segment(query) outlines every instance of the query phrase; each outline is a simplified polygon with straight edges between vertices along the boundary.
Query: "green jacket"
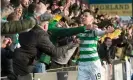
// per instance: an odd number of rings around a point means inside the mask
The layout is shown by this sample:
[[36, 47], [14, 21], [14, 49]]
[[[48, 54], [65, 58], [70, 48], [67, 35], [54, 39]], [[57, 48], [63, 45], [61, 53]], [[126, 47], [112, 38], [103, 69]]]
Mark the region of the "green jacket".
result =
[[19, 21], [11, 21], [3, 23], [1, 23], [1, 33], [2, 35], [7, 34], [12, 34], [19, 33], [30, 28], [32, 28], [36, 25], [36, 21], [32, 18], [28, 19], [27, 19]]

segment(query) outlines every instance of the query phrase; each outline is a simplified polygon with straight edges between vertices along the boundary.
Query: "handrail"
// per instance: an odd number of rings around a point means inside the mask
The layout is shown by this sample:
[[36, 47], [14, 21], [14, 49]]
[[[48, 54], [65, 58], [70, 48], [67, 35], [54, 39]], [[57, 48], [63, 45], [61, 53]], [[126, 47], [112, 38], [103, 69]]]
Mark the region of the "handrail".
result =
[[75, 69], [76, 72], [78, 70], [78, 66], [68, 66], [70, 67], [65, 67], [52, 69], [46, 70], [46, 72], [52, 72], [50, 71], [55, 72], [57, 71], [55, 70], [67, 71], [69, 71], [64, 69], [76, 68]]

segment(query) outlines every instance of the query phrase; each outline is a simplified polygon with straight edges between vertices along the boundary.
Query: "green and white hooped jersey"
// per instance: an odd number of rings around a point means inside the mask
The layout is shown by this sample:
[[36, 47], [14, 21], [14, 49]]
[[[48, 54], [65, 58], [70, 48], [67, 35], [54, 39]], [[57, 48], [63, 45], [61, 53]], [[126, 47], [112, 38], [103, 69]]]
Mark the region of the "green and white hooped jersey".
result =
[[87, 61], [91, 62], [89, 61], [95, 61], [99, 60], [99, 56], [97, 50], [97, 42], [98, 38], [95, 34], [95, 31], [93, 30], [86, 30], [85, 33], [80, 33], [78, 36], [78, 37], [80, 40], [80, 56], [78, 61], [81, 62], [89, 62]]

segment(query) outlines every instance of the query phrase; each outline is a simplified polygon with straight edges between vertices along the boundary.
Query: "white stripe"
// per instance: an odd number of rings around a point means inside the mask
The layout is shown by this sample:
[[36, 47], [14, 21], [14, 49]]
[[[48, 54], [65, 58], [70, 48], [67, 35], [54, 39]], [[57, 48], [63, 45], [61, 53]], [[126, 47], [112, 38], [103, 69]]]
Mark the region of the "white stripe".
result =
[[95, 54], [88, 54], [82, 55], [84, 54], [80, 55], [80, 58], [87, 58], [98, 57], [99, 56], [98, 53], [93, 53]]
[[[80, 62], [79, 60], [79, 64], [78, 62], [79, 66], [83, 66], [81, 67], [86, 66], [88, 67], [88, 65], [92, 66], [94, 69], [101, 69], [101, 62], [99, 58], [97, 61], [92, 61]], [[95, 67], [94, 68], [94, 66], [95, 66]], [[96, 67], [97, 67], [98, 68], [96, 68]]]
[[94, 37], [94, 34], [92, 33], [82, 33], [78, 36], [83, 37]]
[[81, 43], [79, 44], [97, 44], [97, 41], [95, 40], [81, 40]]
[[80, 47], [80, 51], [94, 51], [95, 50], [96, 52], [97, 48], [97, 47], [85, 48]]
[[80, 37], [86, 37], [86, 34], [84, 33], [79, 34]]

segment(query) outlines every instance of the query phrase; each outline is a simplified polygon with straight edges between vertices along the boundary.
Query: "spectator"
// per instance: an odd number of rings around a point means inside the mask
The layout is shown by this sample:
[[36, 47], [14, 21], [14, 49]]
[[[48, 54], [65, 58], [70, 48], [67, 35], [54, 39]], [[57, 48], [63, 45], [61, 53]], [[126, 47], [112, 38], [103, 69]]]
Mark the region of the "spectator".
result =
[[[7, 18], [8, 21], [19, 21], [20, 18], [22, 14], [22, 7], [19, 7], [16, 11], [10, 14]], [[20, 45], [18, 39], [19, 34], [14, 34], [12, 35], [13, 34], [7, 36], [10, 37], [13, 41], [13, 42], [10, 48], [11, 48], [12, 51], [15, 51], [13, 50], [20, 47]]]
[[111, 38], [107, 37], [104, 39], [104, 43], [100, 45], [98, 52], [101, 60], [107, 62], [107, 64], [111, 64], [112, 63], [111, 60], [112, 59], [116, 58], [115, 57], [115, 48], [116, 47], [112, 46], [112, 42]]
[[[1, 45], [1, 76], [6, 76], [11, 80], [13, 80], [12, 75], [14, 74], [13, 70], [12, 61], [12, 57], [13, 53], [10, 49], [9, 47], [12, 43], [12, 40], [9, 38], [4, 38], [4, 39]], [[13, 75], [13, 77], [14, 77], [14, 76]]]
[[[8, 37], [5, 38], [5, 35], [8, 36], [7, 34], [11, 35], [16, 33], [20, 34], [19, 40], [22, 46], [18, 49], [15, 50], [13, 61], [14, 59], [14, 66], [15, 74], [12, 72], [10, 65], [11, 62], [9, 61], [12, 57], [12, 51], [7, 47], [2, 47], [2, 75], [5, 74], [12, 80], [18, 79], [25, 80], [24, 77], [28, 80], [31, 78], [28, 74], [33, 69], [28, 67], [34, 66], [36, 72], [42, 72], [49, 68], [46, 67], [55, 68], [59, 68], [66, 65], [70, 59], [74, 52], [76, 47], [71, 46], [77, 39], [72, 37], [73, 35], [79, 37], [80, 41], [80, 48], [79, 52], [77, 51], [79, 55], [79, 70], [78, 74], [79, 74], [78, 78], [83, 80], [85, 76], [87, 79], [92, 78], [95, 80], [95, 76], [87, 77], [91, 75], [96, 75], [96, 78], [100, 78], [100, 66], [101, 68], [100, 60], [98, 56], [98, 52], [102, 62], [105, 62], [103, 66], [106, 66], [106, 69], [112, 69], [108, 65], [110, 65], [115, 56], [119, 57], [120, 59], [124, 59], [125, 56], [131, 56], [133, 37], [132, 33], [133, 31], [130, 26], [128, 29], [127, 25], [121, 25], [120, 23], [121, 19], [117, 16], [114, 17], [107, 14], [98, 14], [99, 9], [94, 7], [90, 8], [84, 2], [84, 0], [80, 1], [76, 0], [2, 0], [1, 9], [2, 19], [2, 23], [1, 30], [2, 36], [1, 43], [6, 43]], [[122, 34], [118, 37], [113, 38], [110, 33], [104, 36], [111, 36], [111, 39], [107, 38], [103, 43], [98, 45], [96, 40], [85, 40], [91, 37], [100, 38], [100, 36], [113, 31], [113, 27], [117, 29], [123, 28]], [[12, 44], [18, 42], [17, 38], [12, 38]], [[94, 61], [88, 61], [90, 58], [94, 59], [94, 57], [98, 58]], [[115, 48], [116, 47], [117, 51], [114, 56]], [[96, 44], [94, 48], [93, 42]], [[69, 45], [71, 49], [67, 49]], [[85, 39], [81, 40], [83, 36]], [[92, 47], [85, 47], [91, 45]], [[97, 45], [101, 47], [96, 48]], [[14, 46], [12, 50], [16, 49]], [[90, 9], [87, 12], [86, 9]], [[118, 49], [121, 49], [120, 53]], [[102, 38], [101, 43], [104, 39]], [[90, 54], [87, 54], [86, 53], [90, 52]], [[7, 63], [4, 63], [4, 59], [5, 61]], [[40, 68], [40, 66], [43, 67], [44, 68]], [[87, 74], [86, 72], [91, 73]], [[85, 54], [81, 54], [84, 52]], [[19, 77], [17, 76], [15, 75], [19, 75]], [[81, 33], [78, 35], [76, 34]], [[86, 60], [87, 58], [87, 61], [83, 61]], [[5, 69], [8, 68], [10, 69]]]
[[48, 20], [42, 22], [40, 22], [40, 26], [38, 25], [35, 26], [31, 31], [20, 34], [19, 40], [20, 42], [21, 48], [20, 48], [16, 50], [14, 55], [13, 62], [14, 64], [13, 65], [15, 74], [19, 75], [23, 77], [23, 76], [27, 76], [28, 73], [29, 75], [28, 66], [31, 65], [34, 59], [37, 54], [38, 51], [41, 52], [47, 53], [49, 56], [55, 57], [54, 56], [56, 57], [62, 55], [67, 52], [67, 50], [71, 48], [73, 45], [74, 44], [70, 44], [66, 46], [62, 47], [58, 47], [54, 46], [52, 42], [50, 41], [49, 36], [47, 32], [48, 28]]
[[[104, 75], [105, 75], [105, 80], [110, 80], [112, 73], [111, 69], [112, 71], [112, 62], [115, 58], [116, 48], [115, 46], [112, 46], [112, 42], [111, 38], [107, 37], [104, 39], [104, 41], [100, 46], [98, 51], [99, 55], [100, 58], [103, 66], [104, 66], [105, 70], [106, 71]], [[108, 65], [109, 65], [109, 66], [108, 67]], [[104, 72], [103, 71], [103, 73], [104, 73]]]
[[[8, 34], [12, 34], [23, 31], [27, 29], [31, 28], [36, 24], [36, 20], [35, 22], [34, 18], [29, 18], [31, 19], [20, 21], [14, 21], [6, 22], [8, 21], [4, 22], [2, 20], [1, 27], [1, 34], [3, 35]], [[1, 2], [2, 6], [2, 18], [7, 17], [10, 13], [14, 12], [14, 11], [13, 7], [9, 6], [10, 7], [6, 6], [9, 4], [6, 4], [11, 2], [4, 3], [6, 2], [3, 2], [7, 0], [2, 0], [2, 4]]]
[[[50, 36], [52, 41], [54, 44], [58, 44], [57, 38], [59, 37], [64, 38], [64, 37], [73, 35], [78, 33], [83, 32], [85, 27], [80, 27], [73, 29], [75, 28], [70, 29], [64, 28], [58, 28], [54, 26], [53, 25], [53, 29], [51, 25], [49, 25], [49, 32], [50, 32], [53, 34]], [[35, 5], [38, 5], [36, 4], [32, 3], [34, 4], [32, 4], [28, 7], [32, 9], [29, 9], [29, 10], [33, 12], [34, 11], [35, 8], [36, 10], [36, 6]], [[59, 64], [58, 59], [57, 57], [52, 58], [57, 61], [55, 62], [58, 62]], [[63, 32], [64, 32], [64, 34], [59, 34]], [[33, 8], [32, 8], [33, 6], [35, 7]], [[66, 63], [66, 62], [64, 59], [65, 63]], [[31, 13], [33, 14], [35, 13]], [[63, 21], [62, 20], [62, 22], [63, 22]], [[64, 26], [63, 25], [63, 27], [64, 27]], [[47, 53], [46, 52], [46, 54], [47, 54]], [[66, 54], [67, 54], [67, 53], [66, 52]], [[60, 59], [60, 58], [59, 57], [59, 59]], [[62, 59], [61, 58], [61, 60], [62, 60]], [[63, 64], [64, 64], [64, 63], [63, 62]]]
[[20, 0], [20, 2], [23, 8], [23, 13], [22, 17], [27, 14], [27, 10], [30, 2], [29, 0]]

